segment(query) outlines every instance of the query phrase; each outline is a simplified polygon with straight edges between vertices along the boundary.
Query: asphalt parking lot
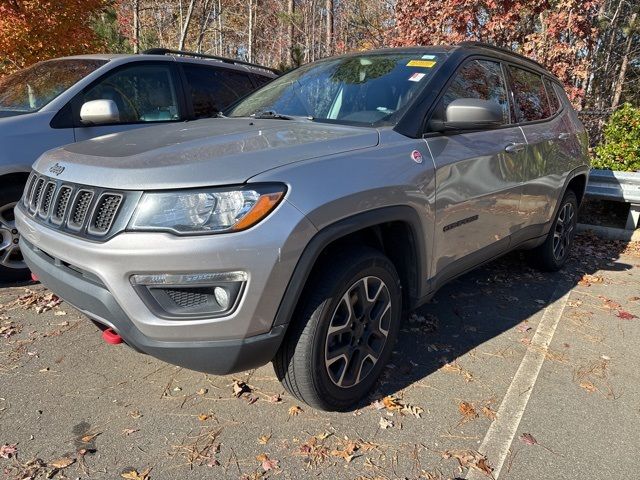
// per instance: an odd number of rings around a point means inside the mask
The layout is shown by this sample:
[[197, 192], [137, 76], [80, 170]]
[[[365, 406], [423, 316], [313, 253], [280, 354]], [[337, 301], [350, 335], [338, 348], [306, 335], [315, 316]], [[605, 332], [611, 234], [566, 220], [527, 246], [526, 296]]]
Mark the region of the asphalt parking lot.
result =
[[462, 277], [445, 287], [431, 302], [406, 321], [393, 358], [370, 401], [347, 413], [318, 412], [295, 401], [282, 390], [270, 366], [227, 377], [210, 376], [169, 365], [122, 346], [105, 345], [93, 324], [38, 285], [0, 287], [0, 471], [6, 479], [48, 478], [171, 479], [229, 478], [434, 479], [446, 478], [555, 479], [637, 478], [640, 422], [640, 245], [605, 241], [583, 234], [565, 271], [544, 275], [529, 268], [518, 251]]

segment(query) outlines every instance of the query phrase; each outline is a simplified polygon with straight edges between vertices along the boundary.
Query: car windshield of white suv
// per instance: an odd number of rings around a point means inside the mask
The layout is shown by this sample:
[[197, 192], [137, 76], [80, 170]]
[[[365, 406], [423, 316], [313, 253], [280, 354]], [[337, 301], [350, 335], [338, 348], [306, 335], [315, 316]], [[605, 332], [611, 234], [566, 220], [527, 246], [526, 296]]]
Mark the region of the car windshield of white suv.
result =
[[439, 65], [444, 59], [444, 54], [428, 54], [423, 53], [378, 53], [336, 58], [305, 65], [277, 79], [233, 106], [225, 115], [232, 117], [248, 117], [285, 119], [299, 117], [305, 117], [316, 121], [373, 126], [396, 123], [401, 113], [430, 80]]
[[11, 112], [18, 114], [35, 112], [49, 103], [62, 93], [80, 80], [106, 63], [107, 61], [87, 59], [66, 59], [42, 62], [7, 76], [0, 79], [0, 111]]

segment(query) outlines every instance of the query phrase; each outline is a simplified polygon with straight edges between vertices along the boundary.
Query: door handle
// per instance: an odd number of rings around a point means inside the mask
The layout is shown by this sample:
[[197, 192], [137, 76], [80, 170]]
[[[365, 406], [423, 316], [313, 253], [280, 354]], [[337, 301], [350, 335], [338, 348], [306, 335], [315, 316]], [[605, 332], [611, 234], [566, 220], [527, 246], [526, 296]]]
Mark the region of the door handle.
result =
[[524, 143], [510, 143], [505, 147], [505, 151], [509, 153], [516, 153], [520, 152], [524, 150], [526, 146]]
[[558, 135], [558, 139], [561, 140], [566, 140], [570, 138], [571, 136], [571, 134], [569, 133], [562, 133]]

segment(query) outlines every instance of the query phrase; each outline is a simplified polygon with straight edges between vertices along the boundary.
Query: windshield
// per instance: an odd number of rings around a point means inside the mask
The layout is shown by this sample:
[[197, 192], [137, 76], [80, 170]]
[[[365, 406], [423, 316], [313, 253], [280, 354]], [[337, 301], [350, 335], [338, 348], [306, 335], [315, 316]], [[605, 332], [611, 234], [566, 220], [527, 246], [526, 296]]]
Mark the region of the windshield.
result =
[[39, 110], [81, 79], [106, 63], [106, 61], [85, 59], [70, 59], [66, 60], [57, 60], [42, 62], [0, 79], [0, 110], [22, 113], [29, 113]]
[[431, 78], [438, 64], [442, 62], [444, 54], [400, 53], [376, 53], [325, 60], [303, 66], [275, 80], [238, 103], [225, 114], [232, 117], [252, 116], [297, 116], [310, 117], [314, 120], [350, 124], [374, 125], [394, 124], [413, 98]]

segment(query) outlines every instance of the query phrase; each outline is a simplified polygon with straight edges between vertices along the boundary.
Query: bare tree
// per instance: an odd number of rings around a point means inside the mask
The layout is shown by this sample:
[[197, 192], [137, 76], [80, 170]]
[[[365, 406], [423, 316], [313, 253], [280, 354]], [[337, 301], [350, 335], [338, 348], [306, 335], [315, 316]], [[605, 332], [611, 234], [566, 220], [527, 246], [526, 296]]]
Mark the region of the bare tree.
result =
[[179, 50], [183, 50], [191, 21], [193, 13], [194, 5], [197, 0], [190, 0], [190, 2], [187, 10], [186, 17], [182, 23], [182, 27], [178, 47]]

